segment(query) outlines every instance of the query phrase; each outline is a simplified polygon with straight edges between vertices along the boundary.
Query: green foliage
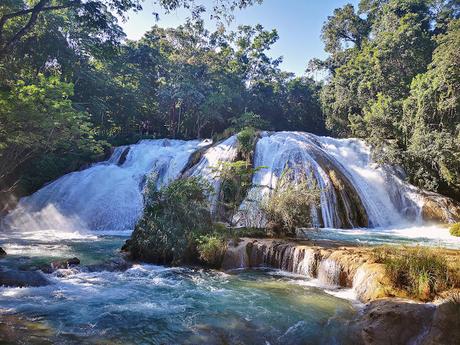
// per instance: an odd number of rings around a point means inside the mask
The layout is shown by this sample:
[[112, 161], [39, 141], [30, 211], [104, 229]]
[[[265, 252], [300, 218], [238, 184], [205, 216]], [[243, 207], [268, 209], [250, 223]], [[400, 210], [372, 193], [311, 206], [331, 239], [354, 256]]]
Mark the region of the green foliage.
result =
[[222, 182], [220, 192], [221, 194], [218, 199], [223, 207], [225, 211], [235, 212], [245, 197], [251, 185], [253, 174], [264, 167], [253, 168], [249, 161], [243, 160], [233, 162], [220, 162], [218, 166], [214, 168], [215, 173], [218, 175]]
[[206, 196], [210, 188], [200, 179], [193, 177], [192, 178], [180, 179], [172, 182], [167, 186], [159, 190], [156, 189], [154, 179], [148, 183], [145, 204], [144, 214], [136, 226], [129, 244], [129, 251], [134, 258], [157, 263], [169, 263], [176, 264], [192, 261], [196, 256], [196, 239], [212, 232], [212, 225], [208, 202]]
[[253, 154], [257, 138], [257, 131], [252, 127], [246, 127], [237, 134], [238, 150], [241, 156], [248, 162], [250, 162]]
[[406, 291], [413, 297], [423, 300], [428, 300], [441, 291], [449, 289], [455, 285], [455, 279], [443, 255], [439, 253], [437, 249], [432, 249], [424, 247], [405, 247], [401, 248], [395, 247], [380, 247], [375, 249], [374, 255], [377, 262], [384, 264], [394, 286], [398, 288]]
[[278, 182], [277, 186], [268, 200], [262, 207], [267, 217], [269, 230], [278, 233], [285, 233], [294, 234], [297, 227], [307, 227], [312, 226], [311, 212], [312, 208], [316, 208], [319, 204], [320, 198], [320, 192], [313, 179], [302, 175], [295, 178], [291, 169], [286, 169]]
[[239, 228], [234, 228], [227, 230], [229, 234], [230, 238], [231, 238], [236, 241], [237, 240], [243, 237], [256, 238], [265, 238], [271, 235], [267, 233], [266, 229], [262, 228], [251, 228], [241, 227]]
[[[18, 179], [28, 179], [24, 174], [18, 173], [18, 169], [25, 168], [35, 170], [34, 181], [29, 180], [29, 191], [44, 183], [51, 177], [57, 177], [63, 172], [78, 168], [81, 164], [95, 159], [103, 153], [103, 143], [95, 139], [95, 133], [88, 119], [88, 114], [75, 109], [70, 98], [73, 96], [73, 84], [61, 81], [58, 75], [45, 76], [39, 73], [34, 82], [18, 81], [6, 92], [0, 92], [0, 183], [9, 180], [13, 184], [18, 183]], [[56, 163], [61, 163], [61, 167], [56, 167]]]
[[343, 44], [347, 42], [353, 43], [358, 48], [360, 48], [363, 41], [367, 36], [370, 30], [368, 22], [355, 13], [354, 8], [350, 3], [341, 8], [335, 9], [333, 15], [329, 17], [322, 30], [322, 39], [325, 43], [325, 48], [326, 52], [333, 53], [343, 49]]
[[228, 240], [221, 234], [212, 234], [208, 235], [203, 235], [197, 238], [197, 248], [199, 255], [200, 260], [210, 267], [216, 268], [220, 268], [226, 251], [227, 247]]
[[452, 20], [448, 27], [446, 33], [437, 37], [438, 46], [434, 51], [433, 60], [426, 73], [419, 75], [412, 81], [410, 95], [404, 102], [404, 120], [401, 126], [407, 141], [407, 154], [408, 170], [414, 182], [429, 189], [449, 193], [454, 196], [458, 196], [460, 192], [460, 129], [458, 125], [460, 121], [460, 62], [460, 20]]
[[231, 120], [231, 121], [233, 125], [236, 130], [243, 131], [248, 128], [250, 128], [265, 129], [269, 127], [269, 123], [266, 121], [259, 115], [253, 112], [245, 112], [238, 117]]
[[[0, 161], [0, 209], [11, 195], [20, 196], [32, 192], [46, 182], [103, 157], [109, 151], [107, 145], [131, 144], [142, 138], [169, 137], [184, 139], [215, 136], [231, 127], [244, 128], [249, 125], [255, 128], [321, 130], [321, 117], [316, 117], [319, 106], [317, 85], [309, 78], [297, 78], [278, 69], [282, 59], [270, 58], [268, 51], [278, 38], [277, 30], [266, 30], [261, 25], [240, 27], [231, 33], [221, 27], [213, 33], [206, 29], [200, 17], [205, 6], [199, 1], [161, 1], [156, 4], [158, 11], [186, 8], [192, 12], [193, 19], [176, 28], [165, 29], [155, 26], [137, 41], [126, 40], [114, 14], [123, 18], [129, 10], [140, 11], [142, 1], [93, 0], [89, 1], [46, 0], [34, 1], [16, 0], [0, 4]], [[257, 0], [224, 0], [209, 8], [211, 16], [218, 20], [229, 19], [233, 10], [261, 2]]]
[[453, 236], [455, 236], [460, 237], [460, 223], [456, 223], [452, 225], [451, 225], [449, 229], [450, 234]]

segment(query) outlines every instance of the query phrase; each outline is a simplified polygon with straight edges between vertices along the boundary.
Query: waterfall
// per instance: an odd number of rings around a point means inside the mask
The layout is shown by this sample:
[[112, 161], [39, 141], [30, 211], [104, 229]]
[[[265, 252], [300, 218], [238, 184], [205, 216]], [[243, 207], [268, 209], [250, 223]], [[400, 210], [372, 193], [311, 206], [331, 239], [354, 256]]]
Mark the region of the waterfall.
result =
[[340, 278], [341, 268], [340, 264], [336, 261], [332, 259], [327, 259], [320, 262], [318, 269], [318, 278], [319, 282], [325, 286], [334, 286], [332, 287], [340, 286]]
[[252, 186], [234, 218], [234, 223], [240, 226], [259, 227], [265, 226], [266, 222], [261, 206], [272, 194], [284, 170], [289, 167], [296, 175], [303, 173], [314, 177], [320, 190], [320, 211], [313, 209], [312, 214], [316, 226], [323, 226], [327, 228], [380, 227], [403, 224], [408, 216], [420, 214], [420, 206], [415, 197], [414, 188], [405, 187], [407, 184], [384, 168], [378, 166], [372, 161], [369, 147], [362, 141], [357, 139], [336, 139], [299, 132], [283, 132], [272, 133], [264, 132], [255, 147], [254, 167], [266, 167], [253, 174]]
[[21, 199], [17, 208], [7, 216], [5, 222], [7, 227], [30, 230], [58, 229], [63, 230], [132, 230], [142, 212], [143, 206], [143, 188], [148, 174], [155, 174], [157, 188], [180, 176], [187, 164], [190, 157], [197, 149], [211, 143], [207, 141], [187, 141], [163, 139], [158, 140], [143, 140], [134, 145], [118, 147], [107, 161], [95, 164], [87, 169], [67, 174], [47, 185], [32, 195]]
[[389, 173], [388, 168], [378, 166], [372, 161], [370, 149], [362, 140], [354, 139], [336, 139], [328, 137], [315, 137], [320, 144], [323, 151], [334, 158], [336, 163], [337, 169], [341, 170], [351, 181], [363, 203], [369, 218], [371, 227], [379, 227], [400, 224], [407, 221], [403, 216], [416, 212], [419, 208], [413, 196], [413, 188], [411, 189], [408, 184], [399, 179], [393, 174]]
[[197, 164], [183, 174], [186, 176], [199, 176], [209, 183], [212, 188], [212, 192], [209, 198], [211, 206], [211, 213], [214, 214], [217, 208], [218, 200], [221, 188], [221, 180], [219, 177], [220, 164], [224, 162], [231, 162], [235, 160], [238, 154], [237, 145], [237, 138], [235, 134], [227, 139], [220, 143], [218, 143], [211, 148], [207, 149]]
[[[372, 161], [370, 149], [363, 141], [356, 139], [337, 139], [300, 132], [263, 132], [255, 147], [253, 166], [256, 170], [252, 178], [252, 185], [236, 214], [225, 214], [236, 226], [265, 227], [266, 221], [262, 205], [270, 198], [286, 168], [290, 169], [289, 177], [295, 181], [301, 177], [313, 178], [320, 191], [320, 206], [310, 209], [314, 226], [327, 228], [390, 227], [399, 226], [422, 219], [424, 213], [431, 213], [432, 219], [445, 222], [457, 219], [460, 212], [460, 206], [453, 201], [433, 193], [424, 192], [408, 184], [395, 168], [379, 166]], [[141, 141], [137, 144], [116, 148], [109, 159], [83, 170], [68, 174], [47, 185], [32, 195], [21, 199], [17, 207], [3, 221], [7, 228], [34, 230], [54, 229], [69, 230], [132, 230], [143, 211], [143, 189], [147, 178], [154, 175], [158, 188], [181, 176], [200, 176], [210, 183], [215, 191], [209, 196], [212, 214], [216, 212], [221, 186], [218, 169], [220, 162], [233, 162], [238, 156], [237, 136], [232, 136], [210, 147], [210, 140], [197, 140], [187, 141], [163, 139]], [[300, 270], [310, 269], [302, 264]]]

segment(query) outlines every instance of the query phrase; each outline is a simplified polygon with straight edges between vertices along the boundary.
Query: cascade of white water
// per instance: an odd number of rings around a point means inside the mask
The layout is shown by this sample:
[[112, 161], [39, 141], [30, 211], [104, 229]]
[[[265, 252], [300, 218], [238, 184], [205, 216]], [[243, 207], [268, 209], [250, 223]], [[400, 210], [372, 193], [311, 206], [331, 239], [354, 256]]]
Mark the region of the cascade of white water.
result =
[[311, 249], [300, 249], [296, 247], [295, 249], [294, 258], [293, 272], [306, 276], [310, 277], [314, 277], [316, 273], [317, 257], [316, 253]]
[[[309, 134], [304, 134], [313, 137], [319, 142], [324, 152], [335, 159], [336, 163], [336, 168], [349, 178], [360, 197], [368, 214], [371, 226], [376, 227], [401, 224], [407, 221], [404, 216], [412, 212], [411, 210], [418, 209], [413, 197], [405, 187], [404, 183], [392, 174], [388, 174], [383, 167], [379, 167], [372, 161], [371, 156], [370, 149], [363, 141], [356, 139], [336, 139], [328, 137], [320, 137]], [[396, 181], [398, 181], [398, 188], [394, 188]]]
[[188, 141], [161, 139], [159, 140], [143, 140], [137, 144], [130, 146], [124, 161], [120, 163], [120, 158], [128, 147], [118, 147], [107, 161], [96, 164], [87, 169], [68, 174], [47, 185], [29, 197], [22, 198], [17, 208], [7, 216], [5, 223], [7, 227], [31, 230], [57, 229], [64, 230], [132, 230], [143, 209], [143, 188], [148, 175], [155, 174], [157, 187], [161, 187], [179, 176], [185, 167], [192, 153], [202, 146], [210, 144], [210, 141]]
[[[360, 200], [368, 216], [369, 226], [377, 227], [401, 224], [406, 221], [405, 216], [416, 214], [420, 208], [416, 201], [414, 188], [403, 187], [407, 184], [397, 177], [372, 162], [369, 148], [361, 140], [353, 139], [337, 139], [316, 136], [308, 133], [296, 132], [279, 132], [275, 133], [264, 133], [256, 146], [254, 162], [254, 167], [265, 166], [253, 176], [253, 185], [234, 219], [235, 224], [242, 226], [262, 227], [267, 223], [260, 206], [268, 199], [275, 188], [280, 177], [286, 167], [291, 168], [296, 175], [302, 172], [313, 175], [321, 191], [320, 197], [322, 222], [316, 221], [326, 227], [343, 227], [338, 208], [337, 195], [328, 171], [332, 170], [340, 173], [349, 183]], [[345, 211], [343, 216], [347, 219], [349, 224], [356, 226], [349, 217], [352, 206], [347, 199], [340, 195]]]
[[[325, 227], [340, 227], [338, 220], [337, 210], [335, 206], [337, 202], [337, 197], [331, 182], [326, 172], [312, 155], [311, 147], [315, 144], [301, 133], [293, 132], [279, 132], [275, 134], [264, 133], [262, 138], [257, 142], [254, 160], [254, 167], [264, 167], [255, 173], [252, 182], [252, 187], [249, 191], [247, 197], [240, 207], [240, 211], [234, 216], [234, 222], [239, 225], [244, 226], [263, 227], [266, 221], [263, 213], [261, 210], [261, 204], [265, 202], [275, 188], [286, 167], [291, 168], [296, 175], [307, 173], [307, 177], [310, 173], [314, 176], [321, 191], [321, 216]], [[316, 221], [316, 225], [319, 225], [320, 221]]]
[[222, 181], [219, 177], [219, 172], [221, 168], [220, 164], [226, 162], [231, 162], [235, 160], [238, 154], [237, 143], [237, 138], [235, 134], [222, 142], [207, 149], [198, 163], [185, 173], [186, 176], [197, 176], [201, 177], [211, 185], [212, 191], [209, 197], [211, 208], [211, 212], [215, 213], [219, 196]]
[[321, 284], [328, 286], [334, 287], [340, 285], [340, 277], [341, 267], [339, 263], [332, 259], [327, 259], [320, 262], [318, 269], [318, 279]]
[[[369, 147], [358, 139], [336, 139], [299, 132], [263, 132], [256, 145], [254, 156], [254, 168], [260, 167], [253, 176], [251, 189], [233, 219], [234, 224], [241, 226], [262, 227], [267, 224], [262, 206], [273, 192], [286, 168], [290, 168], [294, 181], [301, 176], [314, 177], [321, 192], [319, 209], [311, 209], [314, 225], [329, 228], [356, 227], [360, 226], [383, 227], [404, 225], [404, 221], [420, 219], [424, 196], [418, 189], [408, 184], [392, 169], [375, 165], [372, 161]], [[107, 161], [95, 164], [88, 169], [68, 174], [47, 185], [34, 194], [21, 200], [17, 208], [7, 216], [4, 223], [11, 228], [25, 229], [100, 230], [129, 230], [133, 228], [143, 209], [143, 187], [148, 176], [155, 175], [158, 188], [181, 176], [201, 176], [213, 186], [214, 192], [210, 197], [212, 212], [216, 210], [217, 200], [221, 185], [218, 170], [219, 163], [233, 161], [237, 156], [237, 140], [235, 135], [205, 151], [198, 163], [183, 173], [193, 153], [208, 146], [211, 141], [151, 140], [145, 140], [134, 145], [117, 147]]]

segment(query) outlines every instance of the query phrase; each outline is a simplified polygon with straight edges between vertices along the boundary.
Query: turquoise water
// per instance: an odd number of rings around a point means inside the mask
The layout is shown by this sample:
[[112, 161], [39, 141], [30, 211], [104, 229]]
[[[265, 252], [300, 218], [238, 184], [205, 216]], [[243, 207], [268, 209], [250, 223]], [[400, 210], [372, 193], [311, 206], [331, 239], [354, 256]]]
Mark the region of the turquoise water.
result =
[[[177, 268], [140, 264], [124, 272], [89, 272], [64, 270], [48, 276], [54, 283], [49, 286], [34, 288], [0, 288], [0, 315], [18, 315], [37, 324], [45, 325], [50, 331], [38, 343], [45, 341], [64, 343], [173, 344], [347, 344], [346, 322], [354, 317], [356, 311], [351, 302], [328, 294], [318, 288], [306, 285], [304, 278], [286, 275], [272, 270], [240, 271], [229, 274], [217, 271], [192, 268]], [[116, 255], [125, 237], [106, 236], [43, 242], [34, 240], [6, 241], [2, 243], [9, 255], [0, 262], [3, 266], [31, 266], [59, 258], [75, 256], [80, 258], [83, 266], [102, 262]]]
[[347, 242], [357, 245], [404, 245], [413, 246], [417, 245], [435, 247], [440, 247], [454, 249], [460, 249], [460, 237], [451, 236], [448, 228], [437, 225], [415, 225], [406, 227], [390, 228], [378, 228], [368, 229], [364, 228], [350, 229], [329, 229], [307, 230], [303, 232], [303, 236], [312, 239], [329, 240], [334, 241]]

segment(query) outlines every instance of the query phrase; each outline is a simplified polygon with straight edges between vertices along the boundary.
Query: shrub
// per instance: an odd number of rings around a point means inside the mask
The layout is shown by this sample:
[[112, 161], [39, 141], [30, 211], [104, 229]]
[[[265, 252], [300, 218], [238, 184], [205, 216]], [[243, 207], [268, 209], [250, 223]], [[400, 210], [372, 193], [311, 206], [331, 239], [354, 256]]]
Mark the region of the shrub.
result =
[[295, 233], [296, 227], [304, 227], [312, 225], [311, 212], [312, 208], [318, 206], [320, 198], [320, 192], [313, 178], [308, 179], [303, 175], [296, 179], [293, 178], [292, 170], [287, 169], [282, 175], [275, 190], [266, 203], [262, 207], [266, 214], [270, 227], [276, 232], [280, 232]]
[[203, 235], [198, 237], [197, 242], [197, 248], [199, 255], [200, 260], [204, 263], [210, 267], [216, 268], [220, 268], [227, 248], [227, 238], [221, 234], [212, 234], [208, 235]]
[[454, 276], [450, 269], [444, 256], [437, 252], [437, 250], [424, 247], [381, 247], [374, 250], [374, 253], [376, 261], [384, 264], [391, 280], [394, 286], [408, 292], [410, 296], [423, 300], [430, 300], [434, 295], [455, 285]]
[[260, 238], [264, 238], [268, 236], [267, 235], [266, 230], [262, 228], [242, 227], [240, 228], [234, 228], [229, 231], [230, 236], [233, 240], [237, 240], [242, 237]]
[[237, 134], [238, 148], [240, 154], [242, 158], [249, 162], [251, 161], [252, 155], [256, 141], [257, 137], [257, 131], [252, 127], [247, 127], [242, 130]]
[[449, 230], [451, 235], [454, 236], [460, 237], [460, 223], [456, 223], [452, 225], [451, 226]]
[[197, 177], [175, 180], [167, 186], [157, 191], [153, 181], [149, 181], [146, 192], [144, 214], [136, 226], [131, 239], [127, 248], [134, 258], [157, 263], [170, 263], [175, 264], [193, 260], [196, 256], [196, 239], [200, 236], [212, 232], [212, 224], [208, 201], [206, 196], [209, 191], [209, 186]]
[[241, 161], [229, 162], [219, 162], [219, 165], [213, 169], [220, 178], [222, 182], [219, 199], [222, 204], [226, 210], [234, 211], [241, 203], [245, 197], [251, 185], [253, 174], [264, 167], [259, 167], [255, 169], [246, 161], [239, 160]]
[[266, 237], [266, 233], [264, 229], [252, 228], [229, 228], [222, 223], [213, 223], [213, 232], [210, 234], [202, 235], [197, 238], [197, 251], [201, 262], [212, 268], [220, 268], [223, 260], [230, 240], [237, 243], [241, 237], [254, 237], [261, 238]]

